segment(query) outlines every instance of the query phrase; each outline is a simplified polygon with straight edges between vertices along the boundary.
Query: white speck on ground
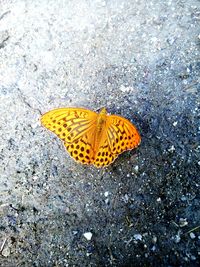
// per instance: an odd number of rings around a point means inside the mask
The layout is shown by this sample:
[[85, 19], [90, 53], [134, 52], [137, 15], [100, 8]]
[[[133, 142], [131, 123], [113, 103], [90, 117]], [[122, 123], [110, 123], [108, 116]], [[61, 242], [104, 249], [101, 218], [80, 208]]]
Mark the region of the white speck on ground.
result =
[[142, 238], [142, 235], [140, 234], [134, 234], [134, 239], [136, 240], [140, 240], [141, 242]]
[[92, 239], [92, 233], [91, 232], [87, 232], [82, 235], [89, 241]]
[[155, 245], [157, 242], [157, 237], [155, 236], [153, 236], [152, 241]]
[[188, 225], [188, 223], [187, 218], [180, 218], [179, 221], [179, 225], [180, 227], [184, 227]]
[[104, 191], [104, 196], [107, 197], [108, 197], [109, 193], [107, 190], [105, 193]]
[[160, 197], [156, 199], [157, 202], [161, 202], [161, 198]]
[[196, 235], [192, 232], [189, 234], [191, 239], [195, 239], [196, 237]]
[[139, 166], [137, 164], [134, 168], [135, 172], [138, 172], [139, 170]]
[[175, 243], [179, 243], [181, 239], [180, 235], [178, 234], [177, 234], [174, 239]]
[[175, 150], [175, 148], [173, 144], [168, 150], [170, 152], [174, 152]]

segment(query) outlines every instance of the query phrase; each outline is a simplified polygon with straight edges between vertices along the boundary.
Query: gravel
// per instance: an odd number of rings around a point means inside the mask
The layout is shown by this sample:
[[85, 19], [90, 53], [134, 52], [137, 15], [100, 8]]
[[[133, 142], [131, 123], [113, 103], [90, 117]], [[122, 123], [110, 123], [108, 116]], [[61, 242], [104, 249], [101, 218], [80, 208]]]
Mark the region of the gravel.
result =
[[[199, 22], [200, 16], [199, 1], [195, 0], [149, 0], [92, 0], [42, 0], [1, 0], [0, 5], [0, 110], [1, 114], [0, 133], [0, 265], [5, 267], [26, 266], [45, 267], [66, 266], [115, 266], [119, 267], [142, 266], [200, 266], [200, 232], [199, 133]], [[137, 149], [124, 153], [108, 168], [102, 169], [78, 164], [70, 158], [60, 140], [40, 126], [40, 115], [54, 108], [70, 106], [83, 107], [98, 111], [104, 105], [110, 113], [121, 115], [134, 122], [142, 136], [142, 143]]]

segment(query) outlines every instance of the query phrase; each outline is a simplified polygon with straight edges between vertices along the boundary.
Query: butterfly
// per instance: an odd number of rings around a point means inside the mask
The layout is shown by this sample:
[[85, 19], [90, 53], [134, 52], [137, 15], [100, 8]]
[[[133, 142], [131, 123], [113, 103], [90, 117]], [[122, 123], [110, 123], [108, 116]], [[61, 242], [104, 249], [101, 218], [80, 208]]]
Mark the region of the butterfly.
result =
[[122, 152], [135, 148], [141, 143], [141, 137], [135, 126], [128, 120], [123, 117], [116, 115], [109, 115], [104, 107], [102, 108], [99, 113], [94, 112], [90, 110], [82, 108], [76, 108], [71, 107], [67, 108], [60, 108], [52, 110], [42, 115], [41, 120], [42, 125], [57, 135], [64, 143], [67, 150], [73, 159], [83, 164], [92, 164], [99, 168], [100, 167], [105, 167], [112, 163]]

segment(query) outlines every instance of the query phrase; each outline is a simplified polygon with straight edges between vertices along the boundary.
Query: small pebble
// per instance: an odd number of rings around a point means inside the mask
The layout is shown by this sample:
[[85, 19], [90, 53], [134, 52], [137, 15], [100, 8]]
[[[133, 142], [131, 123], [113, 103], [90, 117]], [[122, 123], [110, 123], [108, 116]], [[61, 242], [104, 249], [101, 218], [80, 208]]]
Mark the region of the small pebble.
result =
[[179, 226], [182, 227], [189, 225], [188, 224], [187, 219], [185, 218], [180, 218], [179, 221]]
[[191, 260], [194, 260], [192, 261], [196, 260], [196, 257], [192, 255], [190, 256]]
[[161, 202], [161, 198], [159, 198], [161, 197], [157, 198], [157, 202]]
[[157, 242], [157, 237], [155, 236], [153, 236], [152, 241], [154, 244]]
[[4, 257], [8, 257], [10, 254], [10, 248], [9, 247], [5, 247], [2, 251], [1, 253]]
[[105, 200], [106, 205], [107, 204], [109, 204], [109, 199], [107, 197]]
[[120, 88], [121, 91], [125, 93], [130, 91], [130, 87], [125, 87], [123, 84]]
[[180, 236], [181, 235], [176, 235], [174, 239], [175, 243], [179, 243], [181, 239]]
[[84, 237], [89, 241], [90, 241], [92, 237], [92, 233], [91, 232], [87, 232], [83, 234]]
[[104, 194], [105, 197], [108, 197], [109, 193], [107, 190]]
[[172, 145], [168, 150], [169, 152], [173, 152], [175, 149], [174, 145]]
[[188, 199], [184, 196], [185, 195], [181, 196], [181, 201], [186, 201]]
[[125, 194], [123, 198], [124, 202], [127, 203], [128, 203], [129, 199], [129, 198], [128, 194]]
[[142, 239], [142, 235], [140, 234], [135, 234], [134, 236], [135, 240], [140, 240], [141, 242]]
[[137, 173], [139, 169], [139, 166], [137, 164], [134, 168], [134, 169]]
[[195, 235], [192, 231], [190, 234], [190, 238], [193, 239], [195, 239], [196, 236]]

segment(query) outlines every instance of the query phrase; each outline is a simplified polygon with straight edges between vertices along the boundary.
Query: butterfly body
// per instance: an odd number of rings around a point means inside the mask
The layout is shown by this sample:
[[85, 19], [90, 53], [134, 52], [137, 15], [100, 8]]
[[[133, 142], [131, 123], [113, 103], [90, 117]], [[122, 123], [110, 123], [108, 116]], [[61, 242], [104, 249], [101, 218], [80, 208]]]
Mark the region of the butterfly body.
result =
[[141, 139], [137, 130], [133, 124], [121, 116], [115, 115], [108, 115], [105, 108], [101, 109], [100, 114], [86, 109], [80, 108], [61, 108], [59, 109], [51, 110], [43, 115], [41, 119], [42, 125], [56, 134], [61, 139], [62, 139], [66, 148], [69, 153], [75, 160], [84, 164], [92, 164], [98, 167], [103, 167], [108, 165], [113, 162], [118, 155], [124, 151], [132, 149], [139, 145]]
[[97, 130], [100, 134], [101, 133], [106, 123], [106, 118], [107, 116], [103, 108], [98, 115], [97, 118], [97, 126], [96, 124]]

